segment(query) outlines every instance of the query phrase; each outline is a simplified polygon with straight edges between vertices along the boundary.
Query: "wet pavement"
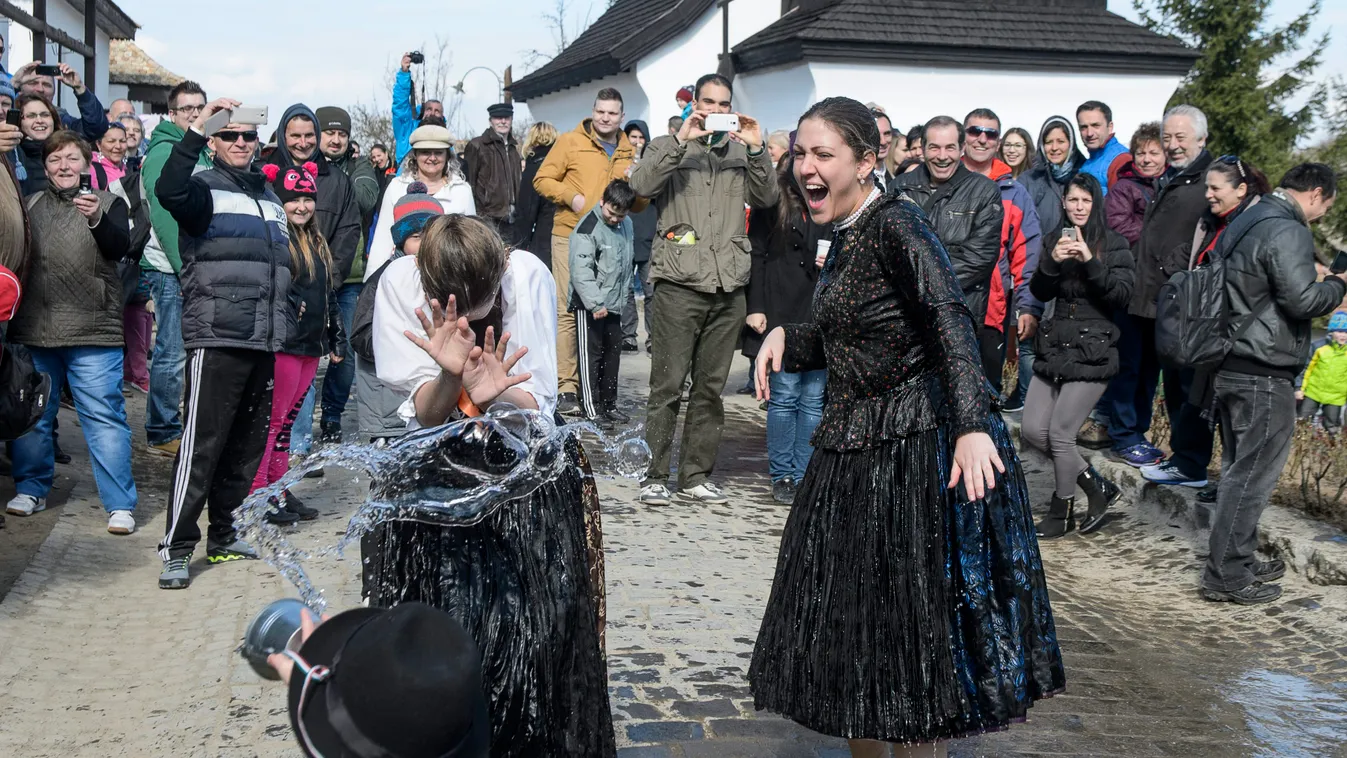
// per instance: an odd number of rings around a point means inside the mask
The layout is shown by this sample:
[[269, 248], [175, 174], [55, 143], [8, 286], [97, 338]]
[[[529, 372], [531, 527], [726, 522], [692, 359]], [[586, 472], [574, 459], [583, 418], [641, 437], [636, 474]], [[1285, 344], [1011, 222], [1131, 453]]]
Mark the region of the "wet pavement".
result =
[[[1113, 756], [1347, 756], [1347, 588], [1311, 585], [1295, 574], [1286, 577], [1286, 595], [1274, 605], [1251, 609], [1205, 603], [1196, 594], [1203, 544], [1157, 517], [1124, 505], [1111, 523], [1091, 538], [1074, 535], [1041, 545], [1069, 679], [1066, 692], [1036, 705], [1025, 724], [952, 744], [954, 756], [1106, 755]], [[60, 469], [63, 498], [40, 526], [50, 529], [0, 607], [0, 690], [6, 693], [0, 724], [0, 756], [296, 756], [280, 687], [259, 681], [233, 652], [248, 618], [272, 598], [293, 592], [262, 563], [194, 567], [195, 584], [185, 592], [158, 591], [154, 544], [162, 529], [169, 464], [136, 454], [143, 531], [124, 539], [106, 534], [82, 446], [69, 445], [76, 462]], [[845, 745], [753, 708], [745, 676], [788, 509], [771, 501], [766, 473], [764, 413], [747, 397], [726, 395], [728, 425], [716, 477], [733, 498], [728, 506], [639, 507], [635, 481], [601, 480], [607, 560], [610, 693], [623, 758], [678, 756], [844, 756]], [[367, 485], [347, 472], [332, 472], [297, 489], [324, 516], [292, 532], [295, 543], [312, 547], [333, 543]], [[356, 603], [358, 556], [312, 562], [310, 569], [335, 610]], [[648, 359], [624, 354], [622, 403], [640, 416]], [[1035, 502], [1046, 502], [1052, 482], [1046, 462], [1026, 459]], [[14, 531], [40, 527], [11, 517], [9, 529], [0, 532], [0, 555], [16, 550]], [[743, 383], [746, 364], [738, 358], [730, 387]], [[144, 402], [132, 400], [133, 427], [140, 423]]]

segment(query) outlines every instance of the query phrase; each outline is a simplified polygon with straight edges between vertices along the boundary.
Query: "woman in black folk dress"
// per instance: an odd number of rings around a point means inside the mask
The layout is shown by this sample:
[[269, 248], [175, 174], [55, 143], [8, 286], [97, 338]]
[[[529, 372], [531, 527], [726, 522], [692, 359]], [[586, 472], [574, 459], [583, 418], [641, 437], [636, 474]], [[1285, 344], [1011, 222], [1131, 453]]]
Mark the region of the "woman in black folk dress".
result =
[[833, 224], [833, 241], [814, 298], [814, 324], [781, 327], [770, 333], [757, 359], [758, 387], [767, 388], [767, 371], [827, 369], [829, 391], [813, 457], [785, 528], [771, 596], [766, 609], [749, 674], [757, 708], [776, 711], [816, 731], [850, 739], [853, 756], [871, 756], [896, 755], [944, 756], [944, 740], [1008, 726], [1038, 700], [1063, 689], [1065, 680], [1022, 471], [980, 367], [972, 321], [945, 252], [919, 208], [903, 196], [883, 196], [872, 184], [880, 134], [868, 109], [854, 100], [833, 97], [817, 104], [801, 119], [794, 149], [796, 178], [813, 221]]

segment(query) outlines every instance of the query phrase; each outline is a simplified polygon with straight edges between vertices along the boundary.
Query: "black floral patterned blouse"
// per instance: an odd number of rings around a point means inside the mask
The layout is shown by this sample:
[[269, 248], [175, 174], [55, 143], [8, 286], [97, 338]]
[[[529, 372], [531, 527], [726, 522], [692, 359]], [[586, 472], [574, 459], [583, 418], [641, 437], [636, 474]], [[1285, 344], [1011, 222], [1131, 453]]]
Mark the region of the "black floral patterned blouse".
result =
[[814, 324], [785, 325], [784, 371], [827, 370], [827, 396], [823, 416], [813, 438], [814, 446], [834, 450], [856, 450], [949, 425], [952, 440], [969, 432], [988, 431], [993, 392], [983, 373], [977, 351], [973, 323], [947, 254], [918, 206], [904, 196], [887, 196], [876, 201], [851, 227], [837, 232], [817, 286], [813, 306]]

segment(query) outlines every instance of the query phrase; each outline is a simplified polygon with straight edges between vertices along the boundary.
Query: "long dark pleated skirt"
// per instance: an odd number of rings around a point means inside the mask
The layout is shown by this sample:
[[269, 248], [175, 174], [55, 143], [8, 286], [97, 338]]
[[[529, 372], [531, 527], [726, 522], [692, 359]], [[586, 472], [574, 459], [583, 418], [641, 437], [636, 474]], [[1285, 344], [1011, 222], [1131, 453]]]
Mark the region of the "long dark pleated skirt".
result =
[[441, 608], [460, 620], [482, 649], [493, 732], [492, 758], [552, 756], [580, 758], [614, 756], [616, 751], [607, 688], [606, 661], [600, 640], [603, 598], [601, 538], [593, 479], [578, 443], [569, 442], [566, 450], [574, 466], [527, 498], [509, 501], [476, 526], [446, 527], [413, 522], [392, 522], [379, 527], [363, 544], [370, 560], [367, 590], [372, 606], [385, 607], [418, 600]]
[[1002, 728], [1024, 716], [1033, 702], [1063, 689], [1065, 680], [1022, 471], [1003, 422], [994, 416], [992, 434], [1008, 471], [983, 501], [967, 502], [961, 489], [946, 489], [954, 446], [943, 428], [858, 451], [816, 450], [785, 527], [775, 577], [749, 673], [756, 706], [782, 714], [817, 732], [839, 737], [919, 744]]

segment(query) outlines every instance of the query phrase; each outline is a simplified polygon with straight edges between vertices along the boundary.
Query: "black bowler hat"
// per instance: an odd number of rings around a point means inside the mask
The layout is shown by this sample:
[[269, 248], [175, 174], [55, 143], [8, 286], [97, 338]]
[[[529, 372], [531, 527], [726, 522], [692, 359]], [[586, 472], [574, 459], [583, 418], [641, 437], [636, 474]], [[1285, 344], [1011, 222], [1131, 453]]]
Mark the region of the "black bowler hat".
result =
[[484, 758], [489, 755], [491, 731], [483, 685], [481, 653], [473, 639], [456, 620], [444, 612], [422, 603], [405, 603], [391, 609], [360, 608], [341, 613], [318, 626], [297, 654], [310, 668], [296, 665], [290, 680], [288, 701], [291, 724], [309, 758]]
[[501, 103], [488, 106], [488, 113], [491, 118], [496, 118], [511, 117], [515, 114], [512, 105], [508, 103]]

